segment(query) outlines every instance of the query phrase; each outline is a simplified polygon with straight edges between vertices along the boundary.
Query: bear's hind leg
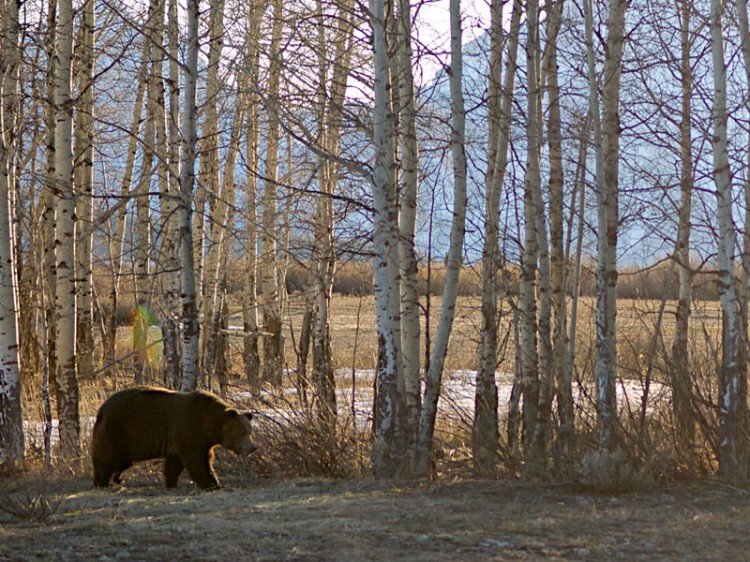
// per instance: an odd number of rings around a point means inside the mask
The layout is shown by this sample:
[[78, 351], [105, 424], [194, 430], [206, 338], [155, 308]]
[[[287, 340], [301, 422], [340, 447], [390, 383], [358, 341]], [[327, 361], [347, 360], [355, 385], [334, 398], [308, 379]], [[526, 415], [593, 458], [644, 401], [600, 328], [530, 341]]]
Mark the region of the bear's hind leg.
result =
[[167, 488], [173, 488], [177, 486], [180, 474], [181, 474], [185, 467], [178, 455], [168, 455], [165, 461], [164, 468], [165, 484]]

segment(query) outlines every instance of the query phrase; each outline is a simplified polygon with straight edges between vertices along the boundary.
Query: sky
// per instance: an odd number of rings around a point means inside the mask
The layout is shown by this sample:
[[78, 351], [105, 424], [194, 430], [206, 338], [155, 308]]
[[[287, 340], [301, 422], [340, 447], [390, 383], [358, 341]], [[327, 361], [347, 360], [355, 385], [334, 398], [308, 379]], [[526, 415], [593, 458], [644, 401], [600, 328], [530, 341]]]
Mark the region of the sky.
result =
[[[423, 77], [415, 77], [418, 83], [429, 82], [440, 68], [444, 64], [449, 62], [448, 52], [450, 47], [449, 0], [431, 0], [421, 3], [415, 3], [416, 18], [413, 31], [418, 43], [424, 45], [427, 50], [437, 55], [425, 57], [421, 67]], [[489, 27], [490, 17], [489, 0], [461, 0], [463, 27], [463, 44], [467, 44], [481, 34]]]

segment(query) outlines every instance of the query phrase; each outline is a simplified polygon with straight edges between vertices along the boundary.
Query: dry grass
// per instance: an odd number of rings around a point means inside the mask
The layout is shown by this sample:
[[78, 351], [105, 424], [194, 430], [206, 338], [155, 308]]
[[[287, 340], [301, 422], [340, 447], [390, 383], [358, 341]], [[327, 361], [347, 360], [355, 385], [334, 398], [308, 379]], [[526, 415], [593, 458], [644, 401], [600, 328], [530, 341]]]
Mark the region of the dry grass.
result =
[[407, 485], [367, 480], [234, 481], [231, 490], [202, 494], [184, 486], [169, 492], [155, 485], [107, 491], [93, 490], [87, 481], [66, 481], [57, 486], [64, 498], [56, 514], [41, 526], [0, 514], [0, 559], [7, 561], [85, 560], [318, 561], [361, 561], [599, 560], [743, 560], [750, 551], [750, 538], [744, 529], [750, 517], [750, 503], [746, 492], [707, 482], [683, 486], [663, 486], [635, 494], [614, 496], [586, 494], [569, 486], [532, 485], [513, 481], [481, 481], [469, 480]]
[[[639, 400], [626, 403], [620, 413], [627, 449], [621, 458], [585, 456], [594, 427], [591, 387], [593, 300], [582, 301], [576, 376], [578, 430], [579, 485], [527, 483], [514, 480], [514, 464], [508, 461], [503, 480], [472, 480], [470, 474], [470, 412], [464, 409], [458, 394], [474, 392], [467, 371], [475, 368], [480, 318], [477, 298], [460, 298], [446, 369], [453, 374], [435, 434], [437, 480], [429, 483], [379, 482], [368, 478], [370, 380], [361, 371], [376, 367], [375, 322], [372, 298], [336, 296], [332, 308], [333, 345], [344, 414], [334, 435], [317, 432], [314, 412], [294, 397], [291, 379], [283, 393], [249, 399], [236, 395], [230, 399], [258, 411], [256, 430], [261, 453], [243, 460], [220, 450], [216, 470], [227, 491], [199, 493], [185, 476], [176, 490], [163, 489], [160, 462], [143, 463], [125, 474], [126, 486], [105, 491], [92, 489], [88, 451], [89, 429], [83, 430], [82, 459], [44, 469], [38, 443], [32, 443], [28, 476], [0, 481], [0, 561], [71, 560], [284, 560], [315, 561], [358, 560], [470, 561], [489, 560], [742, 560], [750, 550], [750, 536], [745, 532], [750, 516], [749, 492], [707, 481], [678, 482], [681, 460], [671, 441], [670, 401], [651, 390], [648, 415], [642, 419]], [[669, 374], [666, 352], [671, 344], [673, 305], [665, 307], [659, 333], [655, 330], [661, 303], [650, 301], [621, 301], [618, 316], [621, 386], [644, 387], [648, 377], [668, 388]], [[693, 314], [692, 334], [695, 374], [701, 397], [709, 404], [715, 391], [713, 362], [719, 326], [717, 304], [710, 303]], [[96, 378], [81, 381], [81, 413], [86, 429], [102, 400], [111, 392], [133, 382], [126, 363]], [[300, 298], [293, 298], [286, 317], [288, 367], [295, 367], [294, 344], [302, 313]], [[42, 420], [37, 380], [26, 386], [25, 417]], [[230, 388], [233, 393], [247, 390], [241, 375], [238, 338]], [[499, 366], [507, 382], [513, 369], [512, 333]], [[713, 460], [709, 445], [701, 445], [703, 474], [711, 474]], [[127, 353], [130, 339], [126, 328], [119, 353]], [[433, 319], [438, 314], [440, 298], [432, 298]], [[510, 313], [503, 316], [503, 334], [509, 330]], [[299, 477], [324, 474], [337, 480]], [[606, 478], [616, 468], [620, 479]], [[707, 413], [706, 428], [716, 422]]]

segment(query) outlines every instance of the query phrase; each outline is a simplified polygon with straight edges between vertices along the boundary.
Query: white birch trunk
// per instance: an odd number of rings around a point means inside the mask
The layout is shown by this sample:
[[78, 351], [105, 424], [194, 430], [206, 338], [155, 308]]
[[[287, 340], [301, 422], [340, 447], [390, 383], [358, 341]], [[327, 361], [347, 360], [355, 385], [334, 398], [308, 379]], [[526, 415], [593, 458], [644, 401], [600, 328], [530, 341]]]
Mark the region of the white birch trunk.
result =
[[540, 378], [539, 369], [537, 293], [537, 278], [539, 259], [540, 236], [538, 214], [539, 199], [536, 195], [540, 182], [539, 148], [540, 144], [539, 87], [539, 48], [538, 1], [527, 1], [527, 22], [528, 36], [526, 49], [527, 75], [526, 171], [524, 181], [524, 245], [521, 260], [521, 276], [519, 290], [520, 324], [520, 345], [521, 379], [523, 399], [522, 413], [523, 421], [522, 441], [528, 469], [533, 473], [540, 468], [532, 446], [539, 421]]
[[243, 287], [243, 327], [245, 334], [243, 345], [243, 359], [245, 374], [251, 389], [258, 390], [260, 386], [260, 362], [258, 344], [257, 261], [258, 233], [257, 198], [258, 148], [260, 130], [258, 125], [259, 109], [259, 97], [257, 93], [259, 85], [259, 60], [260, 28], [264, 6], [261, 0], [251, 0], [248, 7], [247, 22], [248, 29], [246, 61], [246, 71], [247, 81], [245, 85], [247, 101], [248, 124], [247, 128], [246, 149], [247, 180], [246, 191], [247, 208], [245, 212], [246, 229], [245, 234], [245, 260], [244, 265], [245, 273]]
[[[215, 335], [212, 323], [215, 314], [220, 314], [217, 287], [218, 283], [217, 270], [222, 243], [225, 236], [226, 202], [220, 181], [219, 130], [218, 97], [221, 88], [219, 73], [223, 47], [224, 23], [224, 0], [210, 0], [209, 5], [208, 56], [206, 76], [205, 100], [203, 106], [203, 121], [201, 129], [200, 171], [198, 181], [198, 192], [207, 199], [206, 220], [197, 220], [195, 235], [199, 251], [195, 258], [199, 299], [200, 317], [204, 324], [201, 336], [203, 386], [210, 389], [213, 364], [213, 354], [211, 350], [215, 343]], [[203, 209], [203, 205], [199, 203], [198, 210]]]
[[498, 394], [496, 380], [498, 333], [497, 313], [498, 285], [497, 273], [499, 258], [498, 236], [499, 232], [499, 205], [502, 183], [495, 184], [495, 160], [497, 156], [503, 94], [502, 86], [503, 18], [503, 3], [499, 0], [493, 0], [491, 4], [490, 47], [490, 64], [488, 78], [488, 159], [485, 180], [485, 223], [482, 262], [482, 298], [481, 311], [482, 315], [475, 396], [475, 412], [472, 429], [472, 451], [475, 470], [482, 475], [492, 474], [496, 467], [498, 448]]
[[398, 50], [396, 57], [400, 106], [399, 126], [401, 177], [400, 200], [400, 230], [401, 238], [400, 251], [401, 301], [401, 344], [403, 355], [404, 401], [405, 405], [403, 437], [406, 441], [409, 471], [413, 471], [415, 446], [417, 437], [421, 404], [420, 361], [420, 311], [417, 255], [415, 248], [417, 205], [419, 190], [419, 163], [414, 82], [412, 67], [412, 12], [409, 0], [400, 0], [398, 6], [397, 36]]
[[[46, 139], [45, 154], [46, 158], [45, 187], [43, 196], [42, 227], [43, 250], [42, 267], [44, 298], [45, 303], [46, 349], [45, 360], [47, 367], [50, 393], [56, 396], [57, 392], [55, 347], [57, 338], [56, 333], [55, 312], [56, 273], [55, 222], [54, 217], [57, 199], [55, 193], [55, 144], [56, 110], [54, 100], [56, 84], [55, 55], [57, 17], [56, 0], [49, 0], [47, 18], [47, 33], [45, 37], [45, 49], [48, 58], [46, 88], [47, 103], [45, 111]], [[45, 438], [51, 433], [52, 420], [51, 415], [46, 421]]]
[[180, 389], [186, 391], [194, 389], [197, 383], [199, 352], [199, 329], [193, 247], [192, 218], [193, 191], [195, 182], [194, 171], [197, 141], [196, 123], [197, 119], [196, 92], [198, 69], [198, 28], [199, 0], [189, 0], [187, 14], [187, 56], [184, 68], [184, 85], [182, 151], [180, 186], [179, 226], [182, 309], [182, 334], [183, 350]]
[[[523, 9], [521, 0], [514, 0], [508, 37], [508, 51], [502, 92], [499, 87], [500, 76], [496, 76], [499, 99], [498, 116], [490, 146], [495, 149], [489, 153], [486, 202], [486, 228], [483, 252], [482, 271], [482, 322], [475, 403], [475, 416], [473, 424], [473, 450], [475, 466], [479, 472], [491, 471], [494, 467], [497, 451], [498, 424], [496, 372], [498, 339], [497, 312], [498, 287], [497, 270], [500, 265], [498, 244], [499, 228], [499, 206], [507, 167], [512, 108], [515, 85], [521, 16]], [[492, 25], [496, 38], [492, 41], [499, 44], [492, 51], [501, 48], [502, 18], [498, 12], [500, 5], [493, 8], [494, 21]]]
[[434, 429], [445, 358], [454, 318], [459, 276], [462, 264], [467, 198], [467, 165], [465, 149], [465, 112], [462, 86], [463, 75], [462, 38], [460, 0], [450, 0], [451, 51], [450, 80], [451, 102], [451, 144], [453, 163], [454, 191], [454, 205], [440, 319], [431, 353], [429, 369], [427, 375], [417, 443], [416, 468], [415, 472], [417, 476], [428, 476], [431, 466]]
[[373, 466], [376, 477], [393, 477], [397, 471], [398, 455], [396, 449], [398, 434], [399, 397], [397, 392], [398, 380], [403, 376], [400, 343], [395, 328], [398, 318], [394, 316], [394, 308], [401, 306], [397, 299], [400, 291], [391, 281], [393, 271], [397, 269], [396, 256], [398, 249], [398, 227], [395, 214], [392, 210], [394, 205], [393, 142], [394, 127], [388, 91], [390, 62], [386, 34], [385, 0], [370, 0], [370, 7], [373, 38], [375, 83], [374, 87], [373, 142], [375, 151], [372, 182], [374, 213], [373, 244], [375, 256], [374, 271], [374, 285], [379, 353], [378, 364], [374, 439], [372, 453]]
[[607, 55], [605, 59], [602, 95], [602, 115], [600, 121], [595, 77], [594, 73], [591, 6], [587, 3], [587, 39], [589, 54], [589, 78], [590, 82], [597, 156], [596, 182], [598, 217], [597, 300], [596, 323], [597, 355], [595, 371], [597, 383], [597, 415], [599, 430], [599, 447], [604, 450], [615, 449], [617, 437], [617, 413], [615, 393], [616, 371], [616, 288], [617, 280], [616, 255], [618, 228], [619, 101], [620, 80], [624, 39], [624, 22], [627, 3], [623, 0], [613, 0], [610, 5], [607, 27]]
[[93, 296], [92, 253], [93, 237], [92, 233], [94, 172], [93, 164], [94, 152], [94, 103], [93, 86], [95, 59], [94, 31], [95, 27], [95, 0], [87, 0], [83, 8], [82, 22], [79, 32], [81, 40], [77, 48], [79, 103], [76, 115], [77, 123], [75, 133], [75, 159], [74, 180], [76, 192], [77, 220], [82, 222], [82, 226], [77, 229], [76, 255], [77, 301], [77, 355], [79, 372], [86, 377], [92, 376], [94, 347], [93, 334]]
[[[743, 188], [745, 205], [744, 222], [745, 226], [742, 237], [742, 273], [739, 283], [740, 294], [741, 334], [741, 358], [739, 364], [739, 371], [740, 387], [739, 394], [741, 425], [746, 428], [750, 422], [750, 412], [747, 407], [748, 387], [748, 370], [750, 359], [750, 343], [747, 335], [750, 329], [750, 230], [748, 226], [750, 222], [750, 177], [746, 173]], [[740, 44], [745, 72], [745, 78], [746, 86], [750, 87], [750, 33], [746, 0], [738, 0], [737, 5], [738, 20], [741, 40]], [[750, 169], [750, 142], [748, 142], [746, 157], [748, 169]], [[743, 455], [747, 455], [747, 451], [743, 451]]]
[[16, 109], [18, 101], [19, 35], [18, 4], [12, 0], [0, 5], [2, 12], [2, 60], [0, 64], [0, 306], [0, 466], [13, 471], [21, 466], [24, 455], [24, 438], [22, 416], [20, 375], [18, 345], [18, 310], [15, 244], [11, 226], [13, 211], [11, 204], [11, 194], [15, 191], [16, 141]]
[[740, 340], [740, 326], [737, 304], [737, 293], [734, 278], [734, 254], [736, 239], [736, 228], [734, 224], [732, 207], [733, 201], [728, 150], [726, 92], [726, 67], [724, 57], [722, 13], [724, 3], [720, 0], [712, 0], [710, 22], [711, 48], [713, 63], [713, 98], [712, 121], [713, 175], [716, 186], [717, 212], [719, 231], [717, 259], [719, 271], [718, 285], [722, 311], [722, 358], [719, 376], [719, 407], [718, 456], [720, 478], [734, 484], [743, 477], [746, 469], [740, 455], [744, 448], [739, 442], [741, 438], [740, 409], [740, 385], [738, 363]]
[[265, 330], [269, 335], [263, 339], [263, 378], [276, 388], [281, 386], [284, 359], [280, 295], [277, 262], [277, 191], [280, 139], [280, 120], [278, 108], [280, 89], [280, 77], [282, 70], [282, 52], [281, 47], [283, 20], [283, 0], [274, 0], [269, 73], [268, 96], [271, 101], [266, 107], [268, 116], [268, 132], [266, 140], [266, 148], [262, 202], [263, 202], [260, 264], [262, 281], [262, 300]]
[[177, 0], [168, 0], [167, 30], [169, 61], [169, 76], [168, 80], [169, 102], [168, 123], [168, 154], [167, 158], [168, 172], [167, 191], [162, 208], [164, 213], [164, 243], [163, 247], [165, 271], [164, 292], [166, 307], [162, 328], [164, 343], [164, 375], [165, 385], [172, 388], [178, 388], [180, 381], [180, 366], [181, 362], [179, 341], [180, 301], [180, 238], [178, 217], [181, 173], [180, 162], [180, 100], [179, 33], [177, 22]]
[[674, 257], [678, 273], [678, 298], [676, 310], [675, 331], [672, 347], [673, 375], [673, 412], [676, 424], [679, 452], [686, 453], [685, 459], [691, 462], [695, 431], [691, 399], [693, 382], [690, 367], [688, 341], [692, 294], [692, 271], [690, 262], [691, 210], [692, 206], [693, 166], [691, 128], [692, 115], [691, 106], [693, 77], [690, 56], [690, 4], [686, 1], [679, 2], [681, 42], [681, 112], [680, 135], [680, 197], [677, 239]]
[[563, 227], [564, 202], [563, 189], [564, 183], [562, 145], [562, 124], [560, 104], [560, 91], [558, 80], [557, 39], [561, 21], [563, 2], [559, 1], [547, 5], [547, 34], [545, 52], [544, 74], [547, 83], [548, 101], [548, 120], [547, 135], [549, 147], [549, 213], [550, 243], [550, 300], [552, 317], [551, 334], [551, 353], [549, 369], [545, 374], [547, 386], [542, 388], [540, 400], [540, 430], [537, 435], [537, 447], [543, 451], [550, 436], [552, 399], [561, 382], [566, 354], [567, 332], [567, 305], [565, 295], [566, 273], [566, 256], [563, 243], [564, 232]]
[[72, 117], [71, 74], [74, 11], [71, 0], [60, 0], [58, 7], [57, 33], [55, 55], [55, 100], [56, 116], [55, 139], [55, 187], [57, 196], [55, 226], [56, 272], [56, 374], [61, 451], [66, 458], [78, 458], [80, 447], [79, 392], [78, 388], [76, 354], [76, 306], [75, 259], [76, 226], [75, 221], [75, 195], [73, 187]]

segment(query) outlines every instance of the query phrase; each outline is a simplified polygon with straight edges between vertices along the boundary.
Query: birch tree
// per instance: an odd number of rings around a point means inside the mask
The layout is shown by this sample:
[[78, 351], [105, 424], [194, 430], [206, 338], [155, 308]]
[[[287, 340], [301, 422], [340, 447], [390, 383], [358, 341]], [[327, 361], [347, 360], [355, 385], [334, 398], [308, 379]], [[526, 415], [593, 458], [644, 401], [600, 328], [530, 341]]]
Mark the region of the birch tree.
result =
[[567, 306], [565, 289], [567, 268], [564, 240], [563, 218], [564, 212], [564, 200], [563, 189], [564, 185], [562, 139], [563, 139], [558, 68], [557, 42], [562, 19], [563, 1], [546, 3], [546, 38], [543, 67], [543, 77], [547, 84], [548, 112], [547, 130], [549, 171], [548, 177], [549, 195], [549, 283], [549, 293], [552, 321], [549, 344], [551, 348], [549, 371], [546, 375], [546, 385], [541, 389], [540, 412], [541, 423], [536, 436], [536, 447], [544, 456], [552, 422], [551, 410], [556, 387], [560, 384], [565, 366], [567, 334], [566, 330], [567, 318]]
[[[740, 382], [739, 394], [741, 423], [745, 428], [750, 420], [750, 413], [746, 405], [748, 393], [748, 364], [750, 360], [750, 343], [747, 335], [750, 328], [750, 232], [747, 227], [750, 223], [750, 173], [746, 173], [743, 189], [745, 206], [743, 235], [742, 240], [742, 273], [740, 279], [740, 295], [741, 341]], [[745, 84], [750, 89], [750, 27], [748, 23], [747, 0], [738, 0], [737, 5], [738, 20], [740, 35], [740, 46], [745, 74]], [[749, 136], [746, 157], [746, 167], [750, 172], [750, 134]], [[742, 452], [747, 456], [747, 450]]]
[[[337, 16], [338, 26], [333, 28], [333, 34], [330, 40], [326, 28], [330, 26], [321, 1], [316, 4], [317, 17], [318, 95], [317, 142], [319, 151], [318, 156], [317, 171], [320, 194], [317, 198], [313, 245], [314, 269], [314, 325], [312, 330], [313, 376], [321, 421], [329, 432], [335, 427], [336, 411], [336, 398], [330, 323], [330, 304], [336, 259], [334, 240], [333, 198], [339, 179], [339, 168], [337, 160], [340, 150], [342, 114], [345, 103], [346, 87], [349, 74], [354, 26], [352, 20], [353, 3], [346, 1], [338, 5]], [[328, 42], [333, 45], [333, 57], [329, 53]]]
[[179, 320], [180, 316], [180, 235], [178, 219], [179, 200], [181, 196], [180, 105], [179, 31], [177, 21], [177, 0], [168, 0], [167, 11], [167, 34], [169, 61], [168, 74], [169, 111], [165, 118], [168, 122], [168, 162], [169, 175], [166, 187], [168, 191], [161, 209], [164, 214], [163, 251], [165, 259], [165, 280], [164, 293], [166, 309], [162, 325], [164, 344], [165, 385], [178, 388], [180, 376]]
[[[109, 254], [111, 273], [111, 286], [107, 301], [108, 307], [111, 312], [106, 319], [106, 335], [104, 343], [104, 355], [109, 362], [115, 362], [116, 348], [117, 318], [116, 313], [119, 301], [120, 285], [123, 273], [123, 263], [125, 235], [127, 224], [128, 210], [126, 205], [122, 205], [116, 215], [114, 222], [114, 232], [109, 241]], [[138, 73], [138, 84], [136, 88], [132, 117], [130, 123], [128, 139], [128, 146], [121, 184], [120, 195], [123, 200], [129, 198], [135, 171], [135, 167], [138, 150], [138, 142], [142, 119], [143, 109], [143, 101], [146, 94], [148, 67], [148, 62], [151, 50], [151, 42], [144, 38], [141, 50], [141, 57]]]
[[[208, 58], [207, 62], [205, 100], [202, 113], [200, 164], [196, 208], [198, 215], [194, 229], [196, 250], [195, 257], [197, 286], [202, 293], [199, 303], [204, 326], [210, 326], [217, 307], [216, 298], [219, 272], [217, 266], [226, 227], [224, 223], [227, 206], [220, 182], [219, 127], [219, 94], [221, 87], [219, 73], [224, 41], [224, 0], [210, 0], [208, 30]], [[202, 330], [202, 355], [204, 386], [209, 387], [213, 358], [210, 350], [214, 344], [214, 333], [212, 328]], [[208, 203], [208, 211], [203, 202], [204, 197]], [[241, 116], [238, 111], [234, 120]]]
[[247, 44], [245, 58], [244, 87], [246, 91], [247, 115], [246, 148], [246, 195], [247, 207], [245, 211], [245, 251], [243, 291], [243, 327], [245, 335], [243, 343], [243, 360], [245, 375], [252, 390], [258, 390], [260, 383], [260, 362], [258, 346], [257, 261], [258, 220], [256, 204], [257, 192], [258, 147], [260, 132], [258, 115], [260, 106], [259, 91], [260, 30], [264, 5], [262, 0], [251, 0], [248, 5], [247, 20]]
[[623, 50], [625, 38], [624, 30], [625, 16], [628, 4], [623, 0], [611, 0], [609, 9], [601, 104], [601, 126], [598, 125], [598, 95], [595, 75], [593, 71], [593, 50], [591, 5], [587, 2], [587, 40], [589, 52], [589, 75], [592, 105], [595, 109], [596, 169], [596, 187], [598, 216], [596, 337], [597, 347], [595, 373], [597, 384], [597, 413], [600, 449], [610, 451], [615, 448], [617, 441], [617, 414], [615, 388], [617, 363], [616, 340], [616, 296], [617, 274], [616, 252], [619, 223], [618, 196], [619, 137], [620, 133], [619, 112], [619, 101]]
[[524, 244], [521, 259], [521, 276], [519, 288], [520, 322], [520, 346], [521, 380], [523, 399], [523, 438], [524, 452], [530, 462], [529, 467], [532, 471], [538, 470], [538, 460], [532, 452], [533, 438], [539, 422], [539, 370], [537, 291], [540, 237], [537, 206], [538, 202], [535, 192], [541, 180], [539, 156], [540, 139], [539, 106], [539, 57], [538, 2], [530, 1], [527, 5], [527, 30], [526, 61], [527, 67], [526, 134], [527, 138], [526, 169], [524, 180]]
[[273, 8], [271, 41], [269, 59], [268, 99], [272, 101], [266, 105], [268, 117], [262, 203], [262, 225], [260, 267], [262, 279], [262, 300], [265, 330], [269, 335], [263, 339], [264, 358], [263, 367], [264, 379], [277, 388], [281, 385], [284, 360], [281, 309], [281, 296], [277, 267], [277, 194], [280, 138], [280, 122], [279, 109], [275, 104], [279, 101], [280, 79], [283, 66], [281, 45], [283, 20], [283, 1], [274, 0], [272, 4]]
[[18, 313], [15, 249], [11, 226], [12, 215], [11, 199], [15, 189], [16, 163], [16, 140], [17, 136], [16, 111], [19, 102], [18, 77], [20, 64], [18, 4], [13, 0], [0, 3], [2, 27], [2, 57], [0, 61], [0, 364], [0, 466], [13, 469], [22, 464], [24, 452], [18, 344]]
[[688, 343], [692, 293], [692, 271], [690, 261], [690, 246], [693, 179], [693, 164], [691, 124], [692, 119], [691, 102], [693, 90], [693, 80], [690, 53], [691, 47], [690, 20], [691, 4], [682, 0], [678, 5], [680, 17], [680, 37], [681, 49], [680, 70], [681, 92], [680, 149], [680, 197], [677, 238], [675, 252], [679, 283], [674, 336], [672, 347], [672, 355], [674, 375], [673, 382], [673, 410], [677, 428], [677, 438], [681, 449], [692, 450], [694, 438], [694, 423], [691, 400], [693, 382], [690, 368]]
[[159, 9], [164, 5], [158, 0], [151, 0], [149, 7], [144, 40], [147, 44], [148, 58], [147, 74], [142, 78], [146, 83], [146, 116], [143, 136], [141, 142], [140, 169], [135, 198], [136, 220], [135, 232], [134, 263], [136, 302], [133, 336], [134, 348], [139, 352], [136, 356], [135, 383], [144, 383], [145, 351], [148, 340], [152, 304], [151, 283], [152, 242], [151, 197], [152, 170], [156, 155], [156, 125], [157, 107], [159, 100], [159, 85], [154, 77], [155, 67], [161, 64], [161, 55], [163, 48], [160, 38], [164, 12]]
[[401, 285], [401, 335], [403, 355], [404, 433], [405, 444], [410, 473], [415, 463], [414, 455], [421, 406], [420, 359], [420, 309], [418, 279], [418, 264], [415, 243], [416, 233], [417, 205], [419, 193], [419, 160], [417, 130], [417, 114], [412, 59], [412, 16], [411, 3], [407, 0], [399, 0], [396, 27], [397, 52], [395, 65], [398, 82], [399, 116], [398, 120], [400, 153], [400, 240], [399, 257]]
[[403, 409], [398, 392], [399, 380], [403, 383], [403, 367], [401, 349], [399, 321], [400, 311], [400, 288], [397, 280], [399, 244], [397, 214], [395, 202], [394, 155], [393, 137], [395, 124], [390, 105], [389, 86], [390, 55], [386, 37], [386, 0], [370, 0], [370, 24], [373, 36], [374, 70], [373, 144], [374, 154], [372, 183], [374, 214], [373, 220], [374, 282], [378, 345], [377, 386], [374, 439], [372, 453], [373, 468], [377, 477], [394, 477], [398, 471], [398, 464], [403, 461], [403, 451], [397, 449], [401, 428], [400, 417]]
[[501, 89], [501, 80], [503, 4], [500, 0], [496, 0], [492, 7], [490, 70], [488, 108], [489, 116], [489, 134], [488, 169], [485, 181], [486, 188], [485, 231], [482, 262], [482, 321], [475, 401], [475, 411], [472, 447], [475, 467], [481, 473], [491, 472], [494, 468], [497, 454], [498, 424], [497, 406], [498, 402], [495, 378], [497, 360], [498, 332], [497, 318], [499, 249], [498, 245], [499, 227], [499, 208], [507, 165], [511, 120], [511, 113], [517, 68], [517, 56], [522, 6], [521, 0], [515, 0], [512, 7], [504, 81]]
[[76, 217], [83, 225], [77, 229], [76, 251], [77, 313], [77, 358], [79, 371], [89, 377], [93, 372], [93, 355], [94, 351], [93, 330], [93, 300], [92, 257], [93, 234], [91, 226], [93, 221], [94, 143], [94, 102], [93, 87], [95, 60], [94, 32], [95, 28], [95, 0], [87, 0], [83, 7], [76, 54], [78, 83], [78, 101], [75, 132], [74, 180], [76, 193]]
[[182, 308], [182, 334], [183, 350], [180, 389], [184, 391], [195, 389], [197, 383], [199, 352], [199, 330], [192, 232], [192, 211], [197, 138], [196, 125], [197, 116], [196, 99], [196, 90], [198, 71], [198, 24], [199, 0], [189, 0], [187, 14], [187, 54], [184, 72], [183, 124], [180, 185], [179, 221], [180, 257]]
[[75, 250], [76, 234], [75, 211], [76, 205], [73, 181], [72, 117], [71, 76], [74, 12], [71, 0], [60, 0], [58, 6], [55, 57], [55, 179], [54, 192], [56, 196], [55, 231], [56, 283], [55, 308], [56, 340], [55, 344], [57, 397], [61, 450], [68, 458], [78, 458], [80, 442], [79, 395], [76, 356], [76, 313]]
[[461, 5], [460, 0], [450, 0], [451, 51], [450, 76], [451, 106], [451, 151], [453, 162], [454, 197], [453, 212], [440, 318], [431, 353], [429, 367], [426, 378], [424, 397], [417, 440], [416, 463], [415, 472], [417, 476], [428, 476], [431, 467], [434, 429], [444, 364], [455, 315], [459, 274], [462, 266], [467, 200], [467, 164], [465, 148], [465, 113], [463, 93], [463, 75]]
[[740, 442], [741, 431], [740, 374], [738, 363], [740, 342], [740, 326], [737, 292], [734, 279], [734, 253], [736, 237], [732, 206], [733, 200], [728, 149], [727, 116], [727, 85], [723, 33], [723, 11], [724, 3], [720, 0], [711, 0], [710, 29], [713, 69], [712, 145], [713, 159], [713, 179], [716, 186], [717, 215], [719, 230], [717, 259], [719, 271], [718, 285], [722, 312], [722, 355], [719, 376], [719, 419], [718, 446], [719, 474], [724, 481], [735, 483], [743, 479], [746, 471], [742, 456], [744, 448]]

